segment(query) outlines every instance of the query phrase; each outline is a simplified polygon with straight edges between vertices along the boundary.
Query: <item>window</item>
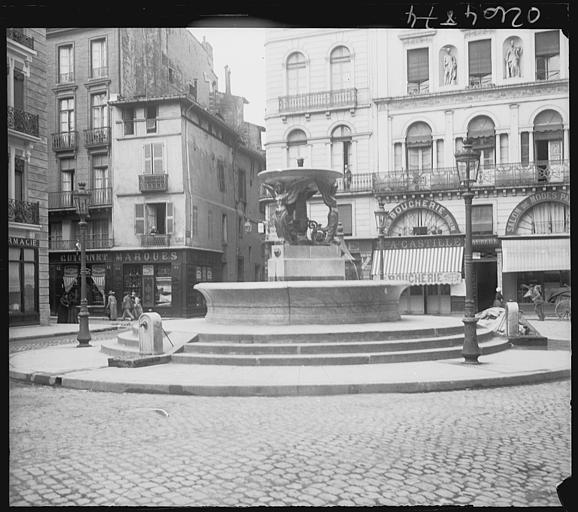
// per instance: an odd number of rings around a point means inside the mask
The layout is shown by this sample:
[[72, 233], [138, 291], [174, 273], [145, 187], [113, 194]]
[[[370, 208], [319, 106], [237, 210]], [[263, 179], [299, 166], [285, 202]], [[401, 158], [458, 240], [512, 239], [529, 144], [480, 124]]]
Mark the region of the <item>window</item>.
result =
[[74, 206], [73, 201], [72, 193], [74, 189], [75, 160], [72, 158], [62, 158], [60, 161], [60, 180], [62, 196], [61, 197], [61, 205], [70, 207]]
[[298, 165], [298, 159], [305, 159], [305, 154], [307, 146], [307, 138], [305, 132], [302, 130], [296, 129], [289, 134], [287, 143], [288, 149], [288, 167], [294, 167]]
[[416, 122], [409, 127], [406, 138], [407, 158], [407, 166], [409, 170], [420, 170], [432, 168], [432, 147], [433, 143], [432, 139], [431, 128], [425, 122]]
[[536, 68], [536, 80], [550, 80], [560, 78], [560, 45], [559, 30], [540, 32], [535, 34], [535, 46]]
[[346, 205], [338, 205], [338, 214], [339, 220], [343, 227], [343, 234], [347, 236], [352, 236], [352, 205], [348, 204]]
[[100, 191], [110, 186], [109, 180], [108, 163], [108, 155], [96, 154], [92, 156], [93, 179], [94, 189], [93, 193]]
[[493, 205], [472, 205], [472, 232], [482, 234], [489, 234], [493, 233]]
[[527, 166], [529, 163], [529, 132], [521, 132], [520, 136], [521, 152], [521, 161], [522, 165]]
[[129, 107], [122, 111], [122, 115], [124, 127], [124, 135], [134, 135], [135, 133], [134, 129], [135, 125], [135, 121], [136, 113], [134, 108]]
[[108, 117], [107, 100], [107, 96], [106, 92], [91, 95], [91, 125], [93, 129], [108, 127]]
[[51, 222], [49, 225], [49, 232], [50, 248], [59, 248], [59, 244], [62, 240], [62, 222]]
[[287, 72], [287, 95], [294, 95], [306, 92], [306, 60], [303, 54], [299, 52], [294, 52], [288, 57], [286, 66]]
[[349, 50], [344, 46], [339, 46], [331, 52], [330, 60], [331, 74], [331, 86], [332, 90], [346, 89], [351, 87], [351, 55]]
[[238, 169], [238, 194], [239, 200], [245, 202], [247, 201], [246, 190], [246, 174], [245, 170]]
[[59, 130], [61, 134], [68, 134], [74, 131], [75, 127], [74, 110], [74, 98], [64, 98], [59, 100]]
[[174, 229], [174, 221], [173, 204], [169, 202], [157, 203], [135, 204], [135, 234], [159, 235], [172, 234]]
[[25, 190], [24, 184], [25, 160], [19, 157], [15, 157], [15, 194], [14, 199], [22, 201], [25, 200], [24, 194]]
[[108, 74], [107, 64], [106, 39], [102, 38], [103, 39], [99, 39], [91, 41], [91, 77], [93, 78], [106, 77]]
[[480, 168], [487, 168], [495, 164], [495, 146], [496, 142], [495, 127], [492, 119], [486, 116], [477, 116], [468, 123], [468, 129], [467, 136], [472, 142], [472, 148], [480, 153]]
[[469, 87], [482, 87], [491, 85], [492, 79], [491, 45], [491, 40], [486, 40], [474, 41], [469, 43]]
[[89, 236], [93, 244], [93, 248], [103, 248], [107, 246], [109, 235], [109, 227], [107, 219], [102, 218], [100, 219], [95, 219], [90, 222], [88, 226], [89, 228]]
[[225, 176], [224, 165], [223, 161], [219, 160], [217, 163], [218, 180], [219, 188], [220, 191], [223, 192], [226, 190], [225, 181]]
[[25, 95], [24, 91], [25, 91], [24, 83], [25, 77], [23, 73], [18, 69], [14, 69], [13, 80], [13, 96], [14, 102], [12, 106], [17, 109], [25, 110], [25, 106], [24, 101]]
[[146, 106], [146, 133], [155, 133], [157, 130], [157, 106], [156, 105], [152, 106]]
[[192, 210], [192, 236], [194, 237], [198, 236], [199, 232], [198, 227], [198, 207], [193, 205]]
[[73, 54], [73, 49], [72, 45], [66, 45], [58, 47], [58, 83], [66, 83], [74, 81]]
[[421, 48], [419, 49], [408, 50], [407, 55], [407, 72], [408, 94], [425, 93], [429, 91], [429, 48]]
[[500, 163], [504, 164], [509, 162], [509, 154], [508, 156], [509, 148], [509, 143], [508, 134], [500, 134]]
[[227, 221], [228, 219], [227, 214], [222, 214], [222, 221], [221, 225], [222, 229], [222, 242], [227, 244], [228, 240], [228, 228]]
[[208, 212], [207, 219], [208, 237], [209, 241], [213, 239], [213, 214], [212, 210], [209, 210]]
[[164, 174], [163, 155], [163, 143], [151, 143], [144, 145], [144, 174]]
[[342, 125], [337, 127], [332, 131], [331, 138], [331, 163], [334, 170], [344, 171], [345, 167], [350, 167], [351, 157], [352, 138], [350, 129], [346, 126]]
[[34, 249], [16, 248], [9, 247], [9, 311], [13, 313], [38, 313], [37, 285], [37, 251]]

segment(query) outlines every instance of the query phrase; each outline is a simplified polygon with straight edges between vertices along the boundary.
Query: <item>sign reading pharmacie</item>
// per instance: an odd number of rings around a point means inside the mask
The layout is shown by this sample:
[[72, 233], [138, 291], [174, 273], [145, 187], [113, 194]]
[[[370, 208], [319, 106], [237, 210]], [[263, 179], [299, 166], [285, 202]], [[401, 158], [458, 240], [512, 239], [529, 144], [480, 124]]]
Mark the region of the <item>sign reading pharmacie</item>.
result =
[[39, 240], [31, 238], [25, 238], [21, 237], [9, 236], [8, 239], [8, 245], [12, 247], [26, 247], [39, 248]]

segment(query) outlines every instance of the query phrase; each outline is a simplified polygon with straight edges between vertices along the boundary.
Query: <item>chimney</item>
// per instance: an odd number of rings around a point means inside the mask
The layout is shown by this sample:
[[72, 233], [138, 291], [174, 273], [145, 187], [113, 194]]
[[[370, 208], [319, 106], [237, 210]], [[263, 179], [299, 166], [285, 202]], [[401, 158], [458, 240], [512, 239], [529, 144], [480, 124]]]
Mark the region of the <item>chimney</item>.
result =
[[228, 65], [225, 65], [225, 73], [226, 87], [226, 91], [225, 91], [227, 95], [231, 95], [231, 91], [230, 76], [231, 73]]

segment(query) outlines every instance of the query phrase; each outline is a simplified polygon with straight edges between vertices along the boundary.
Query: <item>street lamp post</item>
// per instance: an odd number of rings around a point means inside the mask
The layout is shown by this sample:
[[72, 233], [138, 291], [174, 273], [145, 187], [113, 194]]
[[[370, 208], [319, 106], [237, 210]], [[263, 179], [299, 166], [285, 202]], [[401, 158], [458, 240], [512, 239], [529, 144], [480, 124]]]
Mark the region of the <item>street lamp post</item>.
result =
[[472, 226], [471, 221], [472, 201], [474, 194], [471, 189], [471, 185], [477, 181], [480, 157], [479, 152], [473, 150], [470, 141], [464, 140], [463, 149], [455, 153], [456, 167], [461, 186], [466, 188], [462, 194], [465, 204], [465, 235], [464, 264], [466, 295], [463, 321], [464, 325], [464, 341], [462, 354], [466, 363], [478, 363], [478, 358], [481, 352], [478, 345], [476, 328], [477, 320], [474, 309], [472, 261]]
[[86, 263], [86, 232], [87, 224], [86, 219], [89, 215], [89, 208], [90, 192], [85, 190], [85, 183], [78, 183], [78, 190], [74, 192], [74, 197], [76, 210], [80, 218], [79, 224], [81, 232], [81, 268], [80, 272], [81, 278], [81, 293], [80, 310], [78, 315], [79, 319], [79, 332], [77, 337], [78, 343], [77, 348], [90, 347], [91, 334], [89, 328], [89, 314], [87, 306], [86, 287], [86, 276], [87, 272]]
[[378, 198], [379, 209], [374, 212], [378, 233], [380, 256], [380, 268], [379, 270], [380, 280], [384, 280], [384, 271], [382, 257], [383, 256], [382, 252], [384, 248], [385, 228], [388, 212], [385, 210], [382, 198]]

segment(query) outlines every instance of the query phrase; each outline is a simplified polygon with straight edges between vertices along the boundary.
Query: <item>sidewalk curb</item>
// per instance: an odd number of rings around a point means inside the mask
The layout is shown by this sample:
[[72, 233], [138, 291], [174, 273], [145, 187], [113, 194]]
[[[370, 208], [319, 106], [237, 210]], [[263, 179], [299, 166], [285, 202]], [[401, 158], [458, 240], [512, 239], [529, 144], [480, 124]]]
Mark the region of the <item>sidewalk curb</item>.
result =
[[[29, 335], [25, 336], [9, 337], [9, 342], [24, 341], [30, 341], [56, 337], [63, 336], [74, 336], [78, 334], [78, 331], [73, 331], [69, 332], [56, 333], [47, 334]], [[125, 330], [129, 327], [114, 326], [108, 327], [93, 327], [89, 330], [94, 333], [110, 331]]]
[[36, 384], [56, 386], [80, 390], [123, 393], [143, 393], [171, 395], [244, 397], [253, 396], [273, 397], [290, 396], [321, 396], [370, 393], [416, 393], [449, 391], [535, 384], [570, 378], [571, 369], [562, 369], [483, 379], [466, 379], [462, 380], [414, 381], [395, 383], [341, 384], [258, 386], [224, 386], [139, 383], [128, 383], [97, 381], [60, 375], [53, 375], [36, 372], [29, 373], [9, 370], [9, 378]]

